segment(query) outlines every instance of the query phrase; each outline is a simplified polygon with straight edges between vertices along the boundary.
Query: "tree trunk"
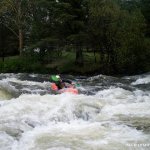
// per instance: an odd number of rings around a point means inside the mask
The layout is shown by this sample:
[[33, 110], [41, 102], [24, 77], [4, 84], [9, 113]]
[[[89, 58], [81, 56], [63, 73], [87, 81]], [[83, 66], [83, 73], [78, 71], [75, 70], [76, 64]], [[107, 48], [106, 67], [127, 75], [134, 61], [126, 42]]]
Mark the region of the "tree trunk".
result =
[[75, 64], [81, 66], [85, 65], [84, 64], [83, 59], [83, 55], [81, 46], [77, 47], [79, 46], [76, 46], [76, 57]]
[[110, 56], [110, 61], [112, 68], [113, 72], [112, 70], [113, 73], [117, 73], [116, 60], [117, 62], [116, 57], [116, 55], [113, 49], [112, 52]]
[[95, 48], [94, 49], [94, 62], [97, 63], [96, 55]]
[[102, 64], [106, 63], [103, 61], [105, 61], [104, 48], [101, 46], [99, 46], [100, 50], [100, 63]]
[[22, 29], [19, 29], [19, 49], [20, 57], [22, 55], [23, 43], [23, 34]]
[[5, 39], [4, 30], [5, 32], [3, 24], [1, 24], [0, 29], [0, 54], [2, 58], [3, 63], [4, 62], [5, 56], [5, 52], [4, 47], [5, 43]]
[[3, 49], [2, 51], [2, 60], [4, 63], [5, 58], [5, 54]]

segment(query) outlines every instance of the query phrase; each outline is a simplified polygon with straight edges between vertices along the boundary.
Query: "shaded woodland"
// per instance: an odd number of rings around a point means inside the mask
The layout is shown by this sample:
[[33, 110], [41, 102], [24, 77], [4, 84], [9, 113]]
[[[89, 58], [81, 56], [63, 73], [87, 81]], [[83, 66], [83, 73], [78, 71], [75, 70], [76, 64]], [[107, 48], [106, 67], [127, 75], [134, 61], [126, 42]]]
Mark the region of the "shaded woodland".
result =
[[[98, 65], [97, 66], [93, 73], [117, 74], [136, 74], [150, 71], [150, 0], [132, 0], [128, 1], [124, 0], [52, 0], [0, 0], [0, 58], [1, 56], [0, 68], [1, 72], [30, 72], [34, 71], [38, 72], [39, 68], [53, 63], [56, 58], [58, 62], [62, 55], [69, 51], [75, 55], [73, 59], [73, 67], [77, 67], [81, 69], [84, 67], [91, 67], [87, 65], [85, 59], [85, 53], [90, 53], [93, 58], [92, 64]], [[18, 58], [10, 61], [9, 66], [5, 60], [14, 56], [18, 56]], [[47, 68], [49, 72], [57, 71], [57, 67]], [[34, 64], [34, 69], [29, 69], [30, 64]], [[19, 64], [21, 67], [16, 68]], [[68, 69], [67, 73], [70, 73]]]

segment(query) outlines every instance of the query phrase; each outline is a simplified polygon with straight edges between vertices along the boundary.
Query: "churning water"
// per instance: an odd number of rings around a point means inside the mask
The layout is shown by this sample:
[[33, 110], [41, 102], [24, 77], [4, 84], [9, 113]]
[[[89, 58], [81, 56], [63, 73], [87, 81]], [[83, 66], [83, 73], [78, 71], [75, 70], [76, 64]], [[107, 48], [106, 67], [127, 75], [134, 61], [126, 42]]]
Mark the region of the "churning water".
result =
[[119, 78], [101, 75], [92, 77], [70, 76], [63, 76], [81, 84], [78, 88], [80, 92], [80, 95], [63, 94], [55, 95], [50, 88], [49, 75], [27, 74], [0, 74], [0, 150], [149, 150], [150, 148], [150, 73], [142, 75]]

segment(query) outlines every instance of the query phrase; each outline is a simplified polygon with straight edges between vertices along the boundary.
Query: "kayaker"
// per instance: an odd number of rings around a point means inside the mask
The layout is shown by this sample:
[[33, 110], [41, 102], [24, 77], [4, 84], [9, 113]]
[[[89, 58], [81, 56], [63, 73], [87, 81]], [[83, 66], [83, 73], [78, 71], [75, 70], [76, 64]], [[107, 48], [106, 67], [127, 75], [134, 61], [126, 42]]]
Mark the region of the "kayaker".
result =
[[[62, 88], [66, 88], [69, 86], [65, 83], [67, 83], [71, 86], [73, 87], [75, 85], [71, 82], [73, 81], [61, 79], [60, 75], [52, 75], [50, 78], [50, 80], [55, 84], [54, 87], [56, 85], [58, 89], [57, 90], [64, 89]], [[54, 88], [56, 89], [56, 87]]]

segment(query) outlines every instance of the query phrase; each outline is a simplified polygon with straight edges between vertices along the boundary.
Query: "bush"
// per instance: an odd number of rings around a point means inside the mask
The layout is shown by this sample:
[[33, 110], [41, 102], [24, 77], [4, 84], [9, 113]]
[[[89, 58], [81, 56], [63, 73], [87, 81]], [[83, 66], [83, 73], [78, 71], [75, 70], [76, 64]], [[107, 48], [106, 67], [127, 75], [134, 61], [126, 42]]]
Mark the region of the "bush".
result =
[[31, 59], [25, 58], [19, 58], [21, 57], [13, 58], [13, 60], [10, 56], [10, 58], [7, 58], [4, 62], [0, 62], [0, 71], [4, 73], [8, 73], [13, 72], [13, 73], [24, 72], [40, 72], [44, 71], [44, 70], [40, 63], [32, 61]]

